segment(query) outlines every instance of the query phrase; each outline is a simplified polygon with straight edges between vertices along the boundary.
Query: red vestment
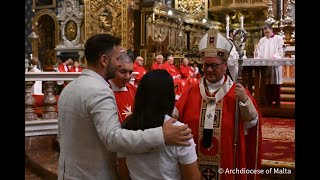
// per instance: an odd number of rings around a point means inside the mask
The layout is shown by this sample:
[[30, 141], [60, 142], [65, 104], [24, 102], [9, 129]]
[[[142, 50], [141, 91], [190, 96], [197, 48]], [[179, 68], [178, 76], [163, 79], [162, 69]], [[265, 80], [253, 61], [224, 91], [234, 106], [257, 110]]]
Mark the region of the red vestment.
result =
[[133, 72], [138, 72], [140, 73], [135, 76], [135, 80], [134, 84], [137, 86], [140, 82], [142, 78], [147, 72], [147, 70], [143, 67], [145, 66], [140, 65], [136, 60], [134, 63]]
[[[63, 64], [62, 62], [58, 67], [59, 72], [70, 72], [68, 71], [70, 70], [68, 66]], [[65, 70], [67, 69], [67, 71]], [[66, 66], [66, 69], [65, 68]]]
[[152, 65], [151, 70], [158, 69], [164, 69], [163, 64], [159, 64], [156, 62], [155, 61]]
[[172, 76], [174, 83], [177, 88], [175, 92], [176, 94], [176, 95], [180, 96], [184, 91], [187, 87], [187, 85], [185, 81], [186, 80], [181, 79], [181, 76], [179, 70], [175, 67], [176, 66], [172, 64], [172, 65], [167, 62], [165, 62], [163, 66], [165, 70], [167, 70], [168, 73]]
[[[231, 83], [230, 87], [220, 101], [215, 104], [217, 104], [215, 112], [214, 111], [217, 120], [213, 126], [214, 127], [214, 131], [212, 139], [212, 147], [208, 148], [204, 148], [202, 144], [202, 132], [199, 128], [203, 127], [203, 122], [206, 111], [206, 104], [200, 92], [199, 84], [191, 87], [184, 92], [175, 105], [179, 112], [179, 120], [184, 123], [188, 124], [191, 129], [194, 136], [195, 143], [197, 144], [198, 163], [199, 163], [202, 176], [211, 177], [207, 179], [215, 178], [221, 180], [233, 180], [234, 174], [226, 174], [224, 173], [220, 174], [216, 171], [221, 167], [225, 172], [227, 168], [230, 169], [234, 169], [233, 164], [233, 156], [234, 144], [233, 140], [234, 132], [234, 124], [236, 108], [235, 85]], [[258, 120], [257, 125], [248, 129], [248, 134], [245, 136], [243, 121], [239, 118], [238, 140], [236, 161], [237, 169], [241, 170], [243, 167], [247, 170], [261, 170], [261, 114], [255, 101], [247, 89], [246, 91], [248, 96], [252, 101], [258, 112]], [[259, 174], [239, 174], [236, 175], [238, 180], [253, 180], [256, 175], [256, 179], [260, 179]], [[209, 161], [210, 165], [215, 164], [209, 168], [206, 165]]]
[[73, 67], [68, 71], [71, 72], [82, 72], [83, 68], [79, 67], [78, 68], [77, 70], [75, 67]]
[[181, 79], [181, 75], [179, 71], [174, 64], [170, 64], [167, 62], [166, 61], [163, 65], [164, 69], [168, 71], [168, 72], [172, 77], [176, 76], [180, 76]]
[[134, 99], [136, 91], [137, 88], [131, 84], [129, 83], [127, 83], [126, 87], [128, 91], [114, 91], [115, 96], [118, 109], [118, 112], [119, 120], [121, 124], [125, 121], [127, 116], [129, 116], [132, 112], [134, 104]]
[[181, 77], [184, 81], [185, 79], [186, 84], [186, 88], [185, 89], [189, 87], [194, 85], [195, 84], [199, 83], [197, 78], [194, 77], [194, 75], [195, 75], [193, 70], [192, 69], [189, 65], [185, 66], [186, 65], [180, 65], [180, 71]]
[[179, 69], [181, 76], [181, 78], [185, 80], [189, 78], [189, 77], [193, 77], [193, 71], [189, 65], [185, 66], [187, 65], [180, 65], [180, 71]]
[[186, 80], [181, 79], [181, 76], [179, 71], [174, 64], [170, 64], [167, 62], [166, 61], [163, 65], [163, 69], [165, 69], [170, 74], [173, 79], [174, 84], [176, 87], [175, 93], [180, 97], [183, 92], [187, 87], [187, 85], [185, 81]]

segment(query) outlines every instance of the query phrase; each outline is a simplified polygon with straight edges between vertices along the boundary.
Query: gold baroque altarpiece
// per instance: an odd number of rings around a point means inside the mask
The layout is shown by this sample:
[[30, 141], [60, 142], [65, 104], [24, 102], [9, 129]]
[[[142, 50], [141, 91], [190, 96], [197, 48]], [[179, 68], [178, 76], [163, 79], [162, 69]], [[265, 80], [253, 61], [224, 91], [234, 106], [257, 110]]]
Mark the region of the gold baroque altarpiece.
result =
[[122, 39], [121, 46], [127, 49], [133, 47], [133, 15], [131, 15], [132, 11], [132, 7], [131, 5], [133, 0], [85, 0], [84, 3], [85, 7], [84, 14], [85, 12], [84, 25], [84, 39], [85, 41], [91, 36], [95, 34], [102, 33], [108, 33], [116, 36]]

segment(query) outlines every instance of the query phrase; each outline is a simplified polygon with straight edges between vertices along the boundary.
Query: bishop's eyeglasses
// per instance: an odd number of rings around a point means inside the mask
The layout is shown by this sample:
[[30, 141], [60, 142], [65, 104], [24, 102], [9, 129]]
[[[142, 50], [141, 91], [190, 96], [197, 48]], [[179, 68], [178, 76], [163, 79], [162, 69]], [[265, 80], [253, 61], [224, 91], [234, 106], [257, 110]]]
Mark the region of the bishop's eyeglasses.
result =
[[203, 68], [207, 70], [209, 67], [213, 70], [216, 70], [217, 69], [219, 65], [224, 64], [226, 63], [224, 62], [219, 64], [214, 63], [208, 64], [203, 64]]

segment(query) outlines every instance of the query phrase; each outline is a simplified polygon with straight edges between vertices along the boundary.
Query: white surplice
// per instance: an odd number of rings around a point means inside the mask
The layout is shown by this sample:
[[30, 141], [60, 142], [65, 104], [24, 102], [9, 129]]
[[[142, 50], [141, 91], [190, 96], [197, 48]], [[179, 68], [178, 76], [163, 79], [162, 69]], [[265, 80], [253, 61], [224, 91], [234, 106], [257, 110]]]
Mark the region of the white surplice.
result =
[[[42, 88], [42, 81], [35, 81], [34, 85], [33, 85], [31, 90], [32, 94], [39, 95], [43, 95]], [[36, 67], [38, 66], [33, 66], [33, 68], [28, 72], [41, 72], [41, 70]]]
[[[267, 59], [274, 58], [278, 59], [283, 57], [284, 55], [284, 41], [282, 37], [278, 35], [273, 35], [272, 37], [268, 38], [264, 37], [260, 39], [258, 45], [257, 43], [256, 52], [256, 56], [258, 56], [254, 58]], [[283, 83], [282, 72], [282, 66], [268, 66], [266, 67], [265, 76], [265, 83], [268, 84], [281, 84]]]

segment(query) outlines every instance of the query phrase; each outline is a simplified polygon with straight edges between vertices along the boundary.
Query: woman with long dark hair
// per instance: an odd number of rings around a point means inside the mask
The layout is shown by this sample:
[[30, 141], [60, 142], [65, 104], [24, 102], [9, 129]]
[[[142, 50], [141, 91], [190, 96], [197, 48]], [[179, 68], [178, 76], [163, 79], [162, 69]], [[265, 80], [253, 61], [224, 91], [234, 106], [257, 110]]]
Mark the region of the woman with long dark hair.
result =
[[[167, 71], [162, 69], [158, 69], [156, 70], [152, 70], [145, 74], [140, 82], [136, 93], [134, 109], [131, 117], [122, 124], [122, 128], [132, 130], [142, 130], [162, 126], [165, 121], [171, 118], [169, 115], [171, 115], [175, 104], [175, 96], [173, 79]], [[133, 180], [140, 179], [164, 179], [168, 180], [170, 179], [174, 180], [185, 179], [200, 180], [200, 174], [197, 162], [197, 157], [195, 149], [195, 144], [193, 139], [190, 140], [191, 146], [186, 147], [180, 146], [165, 146], [161, 149], [157, 149], [151, 152], [140, 154], [125, 154], [126, 161], [130, 174], [130, 178]], [[124, 176], [121, 173], [121, 169], [123, 165], [119, 164], [120, 170], [120, 176]], [[184, 125], [177, 121], [175, 125]], [[125, 179], [129, 179], [128, 175], [127, 177], [122, 177]]]

